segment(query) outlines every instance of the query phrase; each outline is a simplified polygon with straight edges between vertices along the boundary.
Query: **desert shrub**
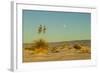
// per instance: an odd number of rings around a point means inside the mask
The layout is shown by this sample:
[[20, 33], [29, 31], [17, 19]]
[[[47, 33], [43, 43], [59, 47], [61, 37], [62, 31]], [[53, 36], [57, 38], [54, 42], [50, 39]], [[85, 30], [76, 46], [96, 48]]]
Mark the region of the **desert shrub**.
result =
[[58, 53], [59, 51], [58, 52], [57, 47], [53, 47], [51, 51], [53, 53]]
[[81, 45], [77, 44], [74, 44], [73, 47], [74, 48], [78, 50], [80, 50], [82, 48]]
[[40, 48], [44, 48], [42, 49], [48, 48], [48, 44], [45, 40], [41, 39], [34, 41], [34, 45], [33, 43], [35, 49], [36, 47], [37, 49]]

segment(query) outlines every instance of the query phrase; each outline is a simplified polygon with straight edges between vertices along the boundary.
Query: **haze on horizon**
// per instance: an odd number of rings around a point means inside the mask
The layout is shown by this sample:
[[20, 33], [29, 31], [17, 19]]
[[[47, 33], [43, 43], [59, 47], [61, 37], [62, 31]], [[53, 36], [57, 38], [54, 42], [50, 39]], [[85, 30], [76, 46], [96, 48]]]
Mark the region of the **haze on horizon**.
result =
[[[74, 40], [91, 40], [91, 15], [90, 13], [86, 13], [72, 12], [62, 12], [46, 11], [30, 10], [23, 10], [23, 11], [22, 15], [23, 13], [22, 19], [23, 17], [22, 25], [23, 23], [23, 43], [31, 43], [33, 41], [38, 39], [39, 38], [44, 38], [46, 41], [51, 42], [69, 41]], [[37, 30], [40, 25], [44, 26], [45, 25], [47, 29], [45, 34], [43, 34], [43, 33], [39, 35], [37, 32]]]

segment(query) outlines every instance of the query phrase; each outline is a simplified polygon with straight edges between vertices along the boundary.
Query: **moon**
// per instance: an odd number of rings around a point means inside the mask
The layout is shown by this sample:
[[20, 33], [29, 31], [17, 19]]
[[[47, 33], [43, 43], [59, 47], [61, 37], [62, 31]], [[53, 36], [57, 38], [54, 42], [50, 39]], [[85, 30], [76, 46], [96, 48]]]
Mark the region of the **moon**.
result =
[[66, 25], [64, 23], [64, 28], [66, 28]]

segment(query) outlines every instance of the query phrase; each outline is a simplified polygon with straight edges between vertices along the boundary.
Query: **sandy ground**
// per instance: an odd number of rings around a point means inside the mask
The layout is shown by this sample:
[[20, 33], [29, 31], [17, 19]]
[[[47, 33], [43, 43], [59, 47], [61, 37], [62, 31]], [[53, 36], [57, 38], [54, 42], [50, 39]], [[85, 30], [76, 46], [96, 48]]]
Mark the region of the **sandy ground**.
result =
[[[50, 46], [48, 50], [40, 51], [41, 52], [35, 53], [36, 51], [31, 50], [27, 49], [23, 49], [23, 62], [26, 62], [24, 63], [28, 62], [32, 62], [47, 61], [56, 61], [71, 60], [82, 60], [91, 59], [91, 46], [90, 48], [91, 44], [90, 46], [90, 41], [79, 41], [81, 42], [77, 42], [79, 45], [81, 45], [81, 48], [79, 49], [76, 48], [71, 45], [75, 44], [76, 42], [71, 42], [68, 44], [68, 41], [66, 46], [61, 46], [61, 42], [60, 44], [54, 44], [54, 43]], [[56, 45], [57, 48], [54, 50], [53, 49], [55, 48], [52, 48]], [[46, 53], [44, 52], [46, 51]]]
[[55, 61], [68, 60], [79, 60], [90, 59], [91, 58], [91, 54], [89, 52], [85, 52], [74, 50], [76, 49], [72, 49], [70, 50], [65, 51], [67, 50], [62, 51], [64, 52], [56, 53], [50, 53], [46, 54], [42, 53], [34, 54], [33, 51], [28, 50], [24, 50], [23, 55], [23, 62], [32, 62], [45, 61]]
[[33, 62], [46, 61], [55, 61], [68, 60], [81, 60], [90, 59], [91, 57], [91, 55], [87, 53], [83, 54], [72, 54], [66, 55], [62, 54], [64, 55], [60, 54], [55, 54], [49, 55], [51, 54], [47, 55], [32, 55], [25, 57], [24, 57], [23, 61], [26, 62]]

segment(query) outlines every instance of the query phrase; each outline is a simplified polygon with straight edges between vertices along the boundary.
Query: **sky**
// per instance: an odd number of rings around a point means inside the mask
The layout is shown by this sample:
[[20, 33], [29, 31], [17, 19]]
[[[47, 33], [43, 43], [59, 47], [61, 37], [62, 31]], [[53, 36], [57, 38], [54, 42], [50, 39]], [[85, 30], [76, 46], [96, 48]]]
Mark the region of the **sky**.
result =
[[[33, 41], [41, 38], [44, 39], [49, 42], [58, 42], [65, 41], [80, 40], [90, 40], [91, 38], [91, 15], [90, 13], [86, 13], [72, 12], [62, 12], [50, 11], [46, 11], [30, 10], [23, 10], [22, 22], [23, 28], [22, 33], [23, 31], [23, 43], [31, 43]], [[38, 29], [41, 24], [43, 28], [45, 25], [46, 29], [46, 32], [44, 33], [39, 34], [38, 31]]]

